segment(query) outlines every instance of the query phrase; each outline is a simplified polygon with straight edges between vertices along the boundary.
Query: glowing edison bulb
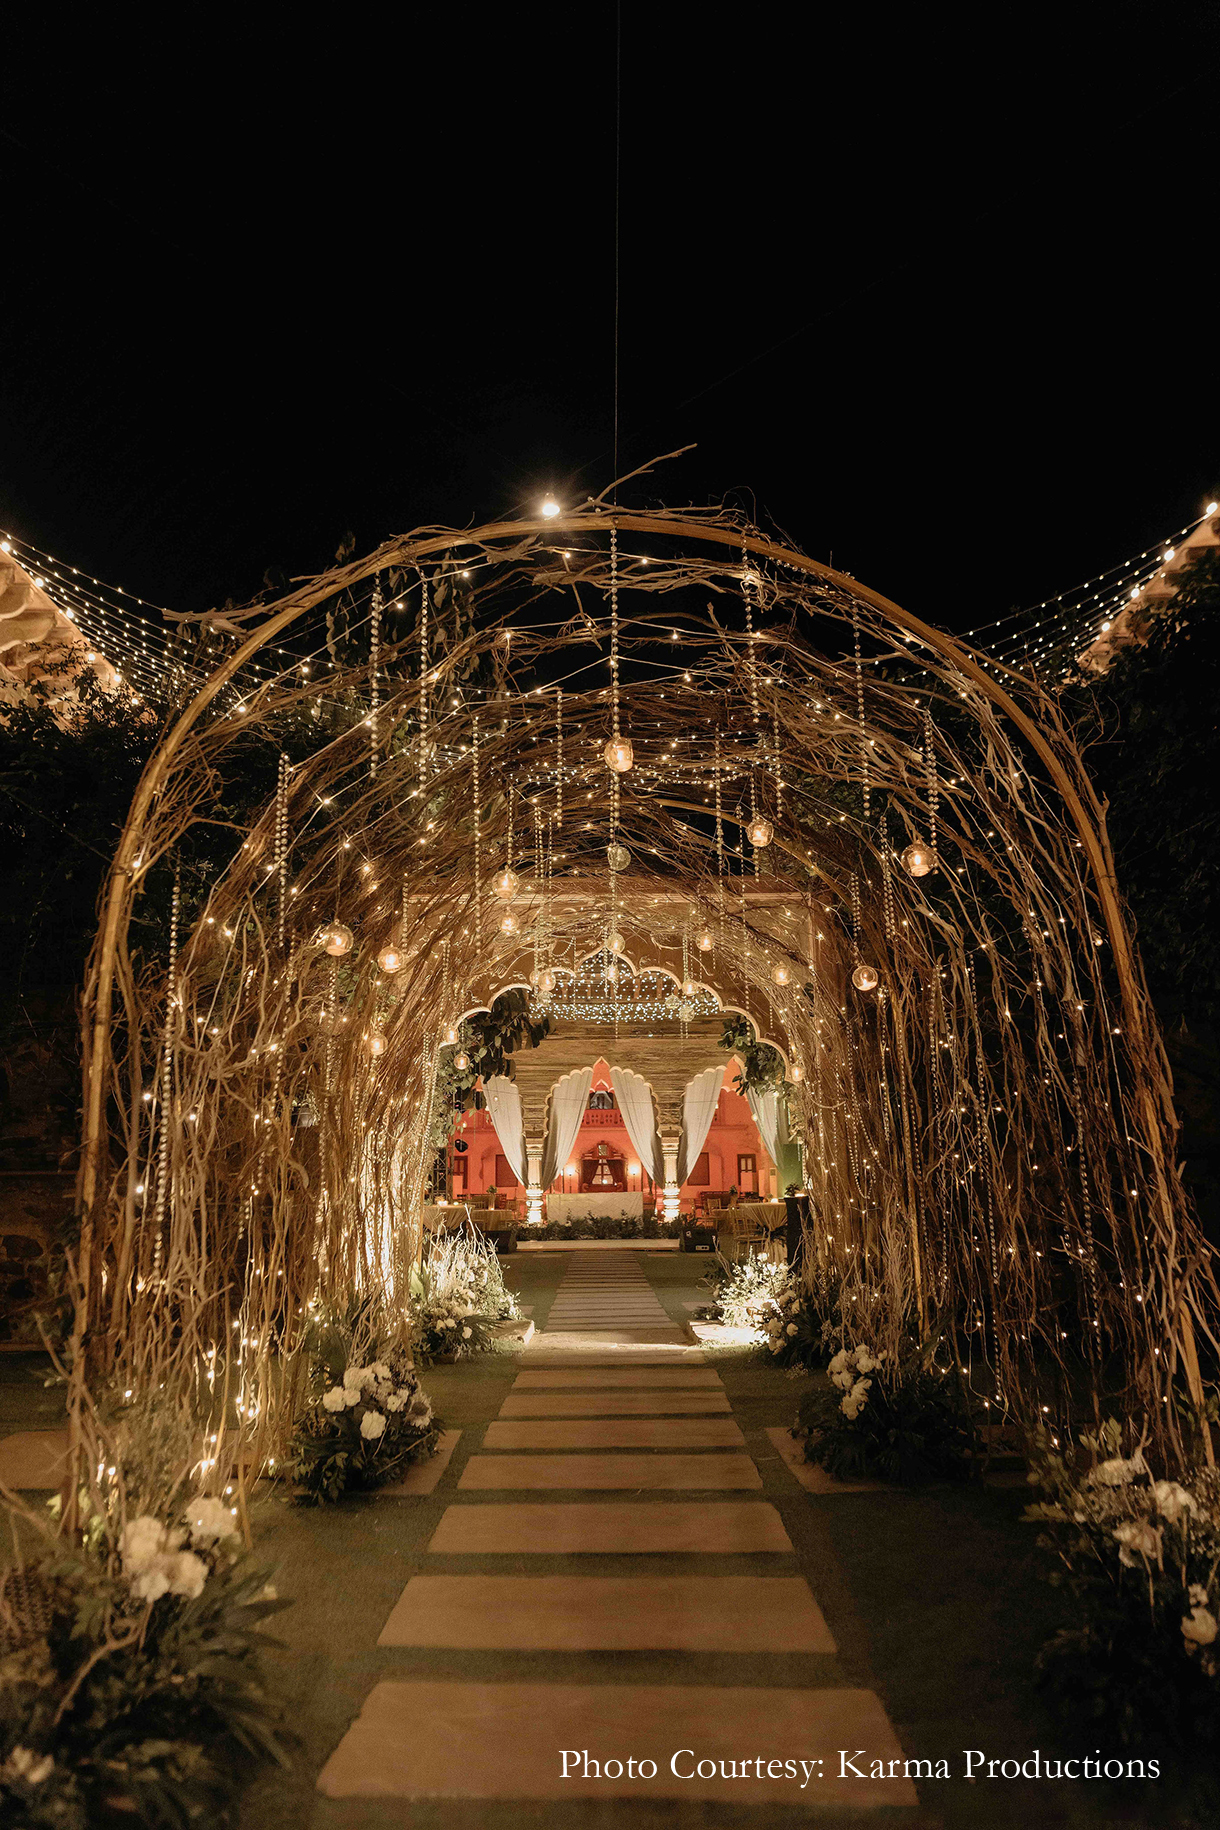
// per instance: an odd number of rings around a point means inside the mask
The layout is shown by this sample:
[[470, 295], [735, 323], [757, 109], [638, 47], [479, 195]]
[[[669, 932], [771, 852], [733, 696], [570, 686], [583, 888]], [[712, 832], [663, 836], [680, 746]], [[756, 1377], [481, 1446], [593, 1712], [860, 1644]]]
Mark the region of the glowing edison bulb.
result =
[[803, 1072], [799, 1064], [793, 1066], [791, 1073], [791, 1080], [795, 1083], [799, 1083], [803, 1077]]
[[401, 950], [391, 943], [382, 948], [377, 957], [377, 963], [382, 972], [390, 977], [400, 971], [405, 962], [405, 957]]
[[550, 519], [556, 518], [562, 513], [560, 505], [553, 497], [549, 496], [540, 504], [540, 513], [543, 518]]
[[382, 1032], [375, 1030], [370, 1032], [366, 1039], [366, 1046], [369, 1053], [373, 1058], [380, 1058], [386, 1051], [388, 1041]]
[[696, 997], [698, 989], [697, 983], [688, 977], [682, 984], [681, 990], [684, 998], [689, 999]]
[[753, 846], [757, 849], [763, 849], [771, 844], [774, 834], [773, 824], [762, 816], [755, 816], [749, 823], [747, 827], [747, 836]]
[[702, 952], [708, 952], [713, 948], [714, 938], [711, 930], [705, 927], [699, 930], [695, 936], [695, 946]]
[[556, 982], [554, 973], [548, 968], [544, 968], [538, 975], [537, 987], [540, 992], [547, 994], [553, 991]]
[[877, 970], [869, 964], [859, 964], [851, 974], [853, 987], [862, 992], [868, 992], [876, 988], [879, 982]]
[[616, 930], [610, 932], [606, 940], [606, 947], [615, 956], [623, 954], [625, 944], [623, 936]]
[[615, 841], [607, 847], [607, 860], [610, 870], [616, 872], [626, 871], [631, 862], [631, 857], [627, 848]]
[[512, 911], [507, 910], [500, 923], [500, 930], [502, 934], [513, 935], [519, 932], [520, 925], [518, 919]]
[[512, 900], [519, 888], [519, 876], [507, 865], [498, 875], [494, 877], [492, 886], [496, 896], [507, 902]]
[[633, 746], [629, 739], [621, 736], [612, 739], [606, 744], [603, 754], [607, 767], [617, 774], [625, 774], [633, 767]]
[[931, 848], [919, 840], [909, 845], [901, 854], [901, 862], [909, 874], [915, 878], [920, 878], [930, 873], [935, 867], [935, 858]]
[[782, 962], [775, 965], [772, 970], [772, 980], [778, 986], [785, 986], [790, 983], [791, 975], [788, 966]]
[[454, 1066], [460, 1072], [466, 1072], [470, 1067], [470, 1060], [468, 1056], [465, 1052], [459, 1052], [454, 1059]]
[[350, 952], [354, 943], [354, 937], [350, 928], [338, 921], [333, 921], [323, 928], [320, 938], [326, 953], [334, 957], [342, 957]]
[[458, 1044], [459, 1039], [459, 1033], [457, 1027], [451, 1024], [444, 1029], [444, 1040], [445, 1044], [450, 1046]]

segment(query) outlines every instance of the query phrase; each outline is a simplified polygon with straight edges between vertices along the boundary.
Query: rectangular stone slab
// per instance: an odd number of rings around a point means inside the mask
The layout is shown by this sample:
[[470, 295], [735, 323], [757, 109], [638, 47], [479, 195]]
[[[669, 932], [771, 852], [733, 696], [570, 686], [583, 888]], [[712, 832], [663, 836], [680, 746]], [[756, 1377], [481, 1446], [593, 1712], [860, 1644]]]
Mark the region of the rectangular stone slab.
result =
[[482, 1447], [486, 1450], [529, 1451], [533, 1450], [630, 1449], [697, 1449], [744, 1448], [744, 1439], [737, 1423], [730, 1418], [693, 1417], [689, 1418], [598, 1418], [582, 1420], [524, 1421], [494, 1421], [487, 1428]]
[[730, 1409], [729, 1399], [722, 1391], [560, 1391], [509, 1392], [498, 1413], [501, 1418], [544, 1417], [588, 1417], [605, 1416], [728, 1413]]
[[720, 1376], [714, 1369], [693, 1363], [685, 1366], [639, 1367], [635, 1365], [586, 1367], [577, 1364], [571, 1370], [555, 1369], [522, 1370], [514, 1381], [513, 1390], [624, 1388], [649, 1388], [659, 1390], [675, 1388], [723, 1388]]
[[378, 1645], [476, 1650], [607, 1651], [661, 1650], [702, 1652], [835, 1654], [835, 1643], [803, 1577], [718, 1576], [713, 1582], [704, 1576], [420, 1575], [410, 1579], [379, 1637]]
[[708, 1554], [789, 1553], [793, 1548], [778, 1513], [769, 1503], [755, 1501], [651, 1502], [604, 1502], [461, 1504], [449, 1506], [427, 1548], [430, 1554], [632, 1554], [641, 1553]]
[[688, 1455], [645, 1453], [633, 1454], [541, 1454], [537, 1455], [477, 1454], [468, 1461], [457, 1483], [460, 1490], [665, 1490], [760, 1489], [763, 1483], [753, 1460], [746, 1454], [693, 1453]]
[[[875, 1693], [859, 1689], [714, 1689], [691, 1686], [414, 1683], [386, 1681], [375, 1685], [357, 1719], [319, 1775], [318, 1789], [328, 1797], [565, 1799], [591, 1804], [606, 1797], [659, 1798], [770, 1806], [772, 1824], [791, 1822], [797, 1813], [918, 1805], [916, 1787], [908, 1779], [839, 1779], [838, 1749], [866, 1748], [871, 1759], [902, 1761], [902, 1749]], [[822, 1760], [821, 1774], [802, 1788], [799, 1764], [796, 1779], [739, 1778], [675, 1776], [670, 1761], [683, 1748], [694, 1756], [677, 1760], [679, 1774], [693, 1771], [698, 1761]], [[563, 1749], [586, 1750], [591, 1761], [622, 1761], [622, 1779], [563, 1779]], [[655, 1779], [626, 1778], [628, 1758], [656, 1763]]]

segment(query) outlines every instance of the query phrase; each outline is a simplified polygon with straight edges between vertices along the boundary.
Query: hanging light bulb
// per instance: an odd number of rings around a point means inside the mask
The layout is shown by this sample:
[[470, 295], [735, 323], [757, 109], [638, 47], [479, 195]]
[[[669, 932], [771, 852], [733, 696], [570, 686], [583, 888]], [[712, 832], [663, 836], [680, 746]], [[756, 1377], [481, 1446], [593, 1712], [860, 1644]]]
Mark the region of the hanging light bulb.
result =
[[622, 955], [625, 945], [623, 936], [615, 929], [608, 934], [605, 945], [613, 955]]
[[799, 1064], [793, 1066], [790, 1078], [795, 1083], [799, 1083], [803, 1077], [803, 1073]]
[[405, 962], [405, 957], [401, 950], [391, 943], [382, 948], [377, 957], [377, 966], [388, 976], [392, 976], [400, 971]]
[[540, 969], [536, 966], [531, 971], [529, 975], [529, 982], [532, 987], [537, 988], [540, 977]]
[[321, 932], [321, 941], [326, 953], [334, 957], [342, 957], [351, 951], [354, 943], [353, 933], [347, 926], [336, 920], [328, 924]]
[[379, 1058], [386, 1052], [387, 1040], [382, 1031], [372, 1030], [365, 1039], [367, 1049], [370, 1055], [375, 1058]]
[[455, 1025], [450, 1024], [445, 1027], [444, 1034], [444, 1041], [445, 1045], [450, 1046], [456, 1045], [459, 1041], [459, 1031]]
[[493, 878], [492, 886], [496, 896], [507, 902], [512, 900], [519, 888], [519, 876], [507, 865], [502, 871]]
[[507, 910], [500, 923], [500, 932], [506, 935], [518, 934], [520, 925], [518, 919], [511, 910]]
[[790, 983], [791, 975], [788, 966], [781, 961], [773, 967], [771, 975], [774, 983], [778, 986], [785, 986]]
[[621, 872], [626, 870], [632, 861], [628, 849], [616, 841], [607, 846], [607, 860], [610, 870], [614, 872]]
[[747, 836], [753, 846], [757, 849], [763, 849], [771, 844], [774, 834], [773, 823], [761, 816], [754, 816], [747, 826]]
[[907, 846], [901, 854], [901, 862], [909, 874], [915, 878], [920, 878], [930, 873], [935, 867], [935, 857], [930, 847], [919, 840]]
[[620, 736], [611, 740], [606, 744], [603, 754], [607, 767], [617, 774], [625, 774], [633, 767], [633, 746], [630, 739]]
[[710, 929], [704, 927], [695, 934], [695, 946], [702, 952], [707, 952], [711, 950], [714, 944], [714, 937]]
[[539, 992], [545, 995], [553, 991], [556, 983], [554, 973], [547, 967], [538, 973], [537, 988]]
[[454, 1058], [454, 1065], [457, 1071], [464, 1073], [470, 1069], [470, 1058], [464, 1051], [458, 1053]]
[[683, 997], [687, 999], [692, 999], [697, 995], [698, 987], [697, 983], [688, 977], [683, 983], [681, 988]]
[[868, 992], [876, 988], [879, 982], [877, 970], [869, 964], [859, 964], [851, 974], [853, 987], [862, 992]]

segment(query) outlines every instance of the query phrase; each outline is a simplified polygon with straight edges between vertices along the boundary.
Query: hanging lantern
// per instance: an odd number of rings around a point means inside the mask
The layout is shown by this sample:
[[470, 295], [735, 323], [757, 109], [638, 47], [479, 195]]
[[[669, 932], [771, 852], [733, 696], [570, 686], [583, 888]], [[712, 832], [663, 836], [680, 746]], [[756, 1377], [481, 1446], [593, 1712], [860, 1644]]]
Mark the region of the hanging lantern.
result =
[[747, 836], [753, 846], [757, 849], [762, 849], [770, 845], [774, 835], [773, 823], [761, 816], [754, 816], [747, 826]]
[[401, 950], [391, 943], [382, 948], [377, 957], [377, 965], [386, 976], [391, 976], [399, 972], [405, 963], [405, 957]]
[[612, 739], [606, 744], [603, 754], [608, 768], [616, 774], [625, 774], [633, 767], [633, 747], [630, 740], [622, 736]]
[[450, 1046], [456, 1045], [459, 1041], [459, 1033], [458, 1028], [451, 1024], [446, 1026], [444, 1033], [444, 1041], [445, 1045]]
[[454, 1065], [457, 1070], [464, 1073], [470, 1069], [470, 1057], [464, 1051], [458, 1053], [454, 1058]]
[[700, 952], [707, 952], [711, 950], [714, 944], [714, 937], [710, 929], [704, 927], [695, 934], [695, 945]]
[[529, 975], [529, 983], [532, 987], [537, 988], [540, 977], [540, 968], [536, 966], [531, 971]]
[[787, 965], [782, 962], [775, 965], [772, 970], [772, 980], [778, 986], [785, 986], [789, 984], [791, 979], [791, 974]]
[[501, 920], [500, 927], [501, 934], [513, 935], [519, 932], [520, 925], [518, 919], [511, 910], [507, 910]]
[[794, 1083], [798, 1083], [803, 1079], [802, 1068], [798, 1064], [793, 1066], [790, 1077]]
[[370, 1055], [375, 1058], [379, 1058], [386, 1052], [387, 1039], [381, 1031], [375, 1030], [370, 1032], [365, 1039], [365, 1045]]
[[622, 845], [616, 841], [607, 846], [607, 860], [610, 870], [614, 872], [621, 872], [626, 870], [632, 861], [629, 851]]
[[493, 878], [492, 886], [496, 896], [506, 902], [512, 901], [519, 888], [519, 876], [508, 866]]
[[664, 1010], [671, 1015], [675, 1014], [678, 1009], [680, 1001], [676, 993], [670, 993], [665, 999], [663, 1005]]
[[935, 856], [930, 847], [919, 840], [909, 845], [901, 854], [901, 862], [909, 874], [915, 878], [922, 878], [935, 869]]
[[694, 1014], [694, 1007], [691, 1002], [684, 1000], [677, 1005], [677, 1015], [681, 1021], [689, 1021]]
[[606, 948], [614, 955], [621, 955], [624, 950], [625, 944], [623, 936], [617, 931], [612, 931], [606, 938]]
[[353, 933], [347, 926], [336, 920], [324, 927], [321, 933], [321, 942], [327, 954], [333, 957], [342, 957], [350, 952], [354, 943]]
[[697, 995], [698, 989], [697, 983], [688, 977], [683, 983], [681, 989], [683, 998], [692, 999]]
[[544, 968], [539, 973], [537, 979], [537, 990], [544, 995], [553, 991], [555, 986], [555, 974], [548, 968]]
[[879, 980], [877, 970], [869, 964], [859, 964], [852, 973], [852, 985], [861, 992], [869, 992], [877, 987]]

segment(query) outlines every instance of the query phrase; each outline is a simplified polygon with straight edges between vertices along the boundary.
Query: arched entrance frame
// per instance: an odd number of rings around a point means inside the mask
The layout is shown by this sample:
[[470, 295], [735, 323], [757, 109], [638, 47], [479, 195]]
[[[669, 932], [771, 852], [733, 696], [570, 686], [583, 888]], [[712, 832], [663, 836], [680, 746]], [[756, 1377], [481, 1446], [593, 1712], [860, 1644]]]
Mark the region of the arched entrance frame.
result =
[[[109, 1084], [116, 985], [131, 1005], [125, 976], [126, 928], [134, 898], [150, 870], [174, 843], [183, 825], [182, 811], [168, 802], [166, 788], [191, 767], [191, 743], [204, 714], [245, 663], [328, 597], [392, 565], [412, 565], [460, 546], [495, 552], [503, 542], [520, 554], [534, 541], [614, 529], [739, 550], [745, 557], [815, 583], [846, 601], [870, 607], [885, 624], [929, 649], [951, 673], [1014, 728], [1058, 796], [1081, 853], [1109, 945], [1127, 1062], [1133, 1063], [1132, 1084], [1138, 1119], [1137, 1150], [1143, 1154], [1158, 1233], [1159, 1274], [1164, 1281], [1158, 1308], [1168, 1330], [1171, 1361], [1180, 1350], [1192, 1391], [1201, 1389], [1190, 1312], [1201, 1313], [1197, 1260], [1182, 1266], [1180, 1249], [1185, 1211], [1173, 1164], [1174, 1120], [1163, 1048], [1148, 1014], [1143, 986], [1119, 905], [1103, 811], [1047, 699], [1039, 701], [1050, 735], [1014, 696], [1019, 677], [1007, 673], [1013, 692], [990, 674], [966, 645], [919, 620], [868, 588], [751, 531], [675, 514], [638, 515], [597, 507], [553, 521], [498, 523], [467, 533], [450, 532], [393, 542], [354, 566], [339, 568], [284, 600], [219, 668], [168, 733], [142, 776], [103, 897], [101, 925], [85, 1001], [86, 1091], [81, 1183], [82, 1229], [76, 1334], [82, 1342], [98, 1281], [93, 1256], [94, 1233], [101, 1216], [104, 1095]], [[118, 1230], [116, 1300], [123, 1285], [134, 1222], [128, 1204], [126, 1223]], [[771, 638], [777, 649], [797, 657], [805, 652], [800, 639], [783, 634]], [[665, 808], [701, 811], [674, 790], [660, 797]], [[831, 890], [842, 899], [842, 883]]]

